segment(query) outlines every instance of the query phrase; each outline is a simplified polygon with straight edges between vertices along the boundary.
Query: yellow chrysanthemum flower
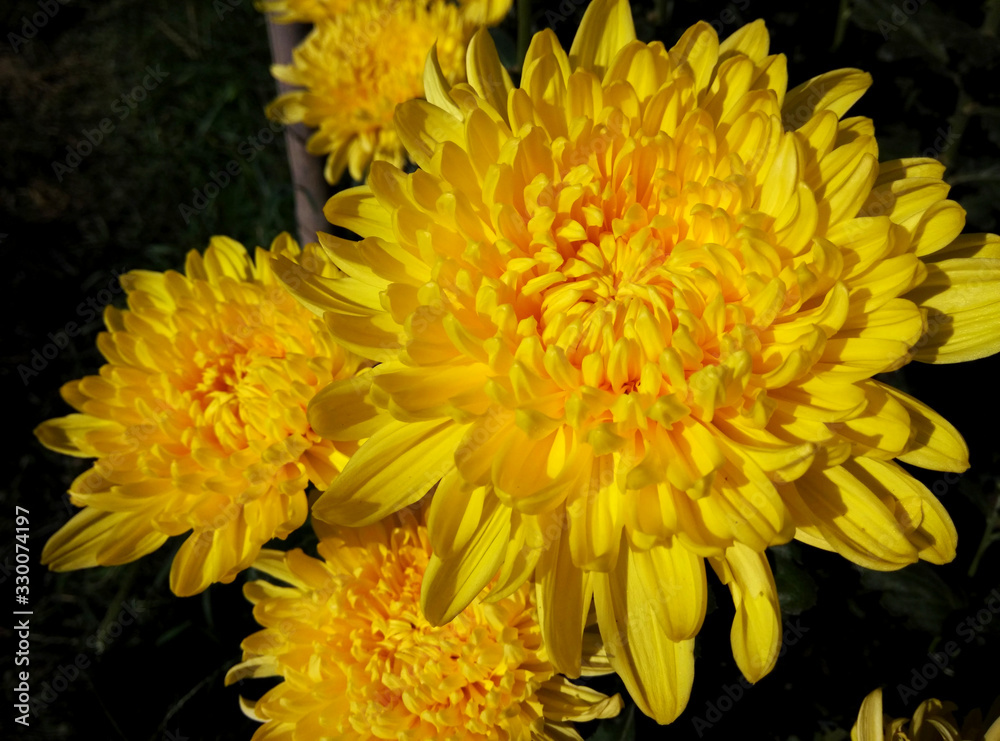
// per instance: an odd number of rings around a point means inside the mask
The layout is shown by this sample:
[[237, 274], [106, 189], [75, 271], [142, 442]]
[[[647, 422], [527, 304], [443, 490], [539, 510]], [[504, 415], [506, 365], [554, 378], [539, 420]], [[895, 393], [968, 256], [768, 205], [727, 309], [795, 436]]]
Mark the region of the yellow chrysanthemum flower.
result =
[[960, 728], [953, 714], [957, 708], [955, 704], [932, 699], [926, 700], [918, 706], [911, 720], [906, 718], [894, 719], [883, 713], [882, 690], [878, 689], [868, 695], [862, 703], [857, 721], [851, 732], [851, 741], [1000, 741], [1000, 719], [996, 719], [987, 730], [980, 711], [973, 710]]
[[492, 0], [460, 7], [442, 0], [356, 0], [343, 12], [318, 25], [294, 52], [292, 65], [275, 65], [271, 70], [276, 78], [302, 89], [281, 95], [267, 108], [268, 116], [284, 123], [302, 123], [317, 130], [306, 143], [309, 153], [326, 156], [325, 177], [331, 184], [338, 181], [346, 168], [359, 181], [374, 158], [403, 166], [406, 152], [392, 125], [395, 105], [424, 95], [423, 68], [428, 51], [436, 44], [441, 69], [451, 83], [463, 79], [466, 44], [484, 19], [504, 16], [512, 0]]
[[[371, 0], [259, 0], [257, 7], [263, 12], [273, 14], [275, 21], [281, 23], [306, 23], [319, 24], [333, 19], [349, 10], [355, 3], [362, 4], [371, 2]], [[461, 9], [464, 17], [472, 23], [493, 25], [498, 23], [505, 17], [511, 6], [511, 0], [459, 0], [457, 4]], [[394, 0], [393, 5], [404, 0]]]
[[468, 83], [450, 86], [430, 59], [425, 80], [428, 98], [399, 106], [395, 128], [420, 169], [409, 175], [386, 163], [374, 163], [367, 185], [334, 195], [325, 208], [329, 220], [364, 237], [360, 243], [322, 235], [324, 247], [348, 278], [312, 281], [309, 291], [339, 341], [379, 365], [350, 384], [333, 383], [310, 404], [310, 420], [319, 434], [334, 440], [369, 439], [313, 509], [314, 517], [347, 525], [366, 525], [437, 488], [428, 526], [435, 549], [422, 597], [431, 623], [446, 623], [500, 570], [503, 589], [535, 575], [544, 637], [556, 668], [572, 677], [578, 670], [582, 625], [593, 600], [612, 663], [641, 709], [665, 724], [686, 706], [693, 678], [694, 642], [706, 609], [706, 559], [731, 592], [737, 610], [730, 637], [736, 661], [748, 679], [756, 682], [772, 668], [782, 643], [779, 604], [765, 549], [795, 537], [872, 569], [896, 569], [922, 558], [937, 564], [953, 559], [956, 530], [939, 500], [892, 459], [936, 470], [963, 471], [968, 449], [954, 428], [923, 403], [873, 378], [913, 359], [956, 363], [1000, 349], [1000, 237], [960, 234], [965, 212], [947, 196], [940, 163], [919, 158], [879, 163], [871, 120], [843, 116], [871, 82], [857, 70], [831, 71], [786, 92], [785, 56], [771, 55], [764, 23], [746, 25], [721, 44], [709, 24], [697, 23], [671, 48], [637, 41], [625, 0], [599, 0], [589, 7], [568, 56], [550, 30], [535, 35], [515, 89], [485, 32], [474, 36], [468, 51]]
[[178, 596], [198, 593], [214, 582], [228, 582], [253, 562], [265, 541], [286, 536], [305, 521], [308, 507], [304, 491], [310, 482], [326, 488], [357, 445], [323, 441], [309, 426], [305, 411], [313, 395], [326, 384], [355, 374], [359, 360], [336, 344], [324, 325], [289, 295], [271, 268], [273, 255], [322, 269], [312, 246], [303, 253], [286, 233], [268, 251], [258, 248], [255, 265], [243, 246], [225, 237], [214, 237], [203, 258], [194, 250], [187, 256], [186, 273], [134, 271], [123, 276], [129, 310], [105, 309], [106, 332], [97, 341], [107, 362], [97, 374], [64, 385], [63, 398], [80, 413], [44, 422], [34, 432], [46, 447], [64, 454], [98, 460], [69, 487], [72, 503], [84, 508], [52, 537], [43, 550], [43, 562], [58, 571], [130, 562], [159, 548], [169, 537], [193, 530], [174, 558], [169, 585]]
[[[291, 586], [255, 581], [243, 588], [263, 629], [243, 641], [244, 660], [227, 673], [227, 684], [249, 677], [281, 676], [284, 680], [255, 703], [242, 701], [248, 716], [265, 723], [254, 736], [254, 741], [285, 739], [439, 739], [443, 741], [535, 741], [580, 739], [570, 722], [612, 717], [621, 710], [621, 700], [569, 682], [554, 670], [542, 641], [532, 590], [526, 585], [494, 600], [475, 599], [447, 626], [437, 627], [426, 621], [419, 608], [421, 581], [432, 554], [425, 527], [411, 516], [395, 517], [358, 530], [342, 529], [323, 533], [319, 547], [323, 562], [296, 550], [286, 553], [264, 550], [254, 567]], [[599, 649], [586, 655], [591, 675], [611, 672], [606, 657]]]

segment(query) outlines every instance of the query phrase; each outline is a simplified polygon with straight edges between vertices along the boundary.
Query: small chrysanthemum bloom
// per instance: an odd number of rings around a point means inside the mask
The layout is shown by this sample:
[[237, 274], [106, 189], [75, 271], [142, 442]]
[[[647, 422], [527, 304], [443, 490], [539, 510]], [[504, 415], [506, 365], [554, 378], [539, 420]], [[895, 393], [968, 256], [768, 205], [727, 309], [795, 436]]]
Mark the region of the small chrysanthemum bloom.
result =
[[[426, 620], [419, 607], [421, 582], [432, 556], [426, 528], [410, 517], [393, 517], [362, 529], [335, 529], [322, 534], [319, 550], [322, 562], [296, 550], [286, 553], [264, 549], [254, 567], [290, 586], [256, 580], [243, 588], [263, 629], [243, 641], [244, 661], [228, 671], [227, 684], [249, 677], [281, 676], [284, 680], [255, 703], [243, 701], [244, 712], [263, 723], [253, 741], [285, 739], [433, 739], [463, 741], [532, 741], [581, 739], [570, 723], [616, 716], [621, 707], [620, 696], [609, 697], [558, 675], [548, 658], [539, 627], [532, 588], [526, 585], [486, 602], [477, 596], [448, 626], [436, 627]], [[596, 650], [584, 657], [591, 674], [611, 672], [603, 652]]]
[[327, 155], [324, 175], [331, 184], [338, 181], [346, 168], [354, 179], [361, 180], [373, 159], [387, 161], [402, 167], [407, 154], [393, 127], [393, 113], [397, 104], [424, 96], [424, 63], [429, 50], [436, 44], [440, 67], [450, 83], [464, 79], [466, 46], [474, 31], [488, 19], [500, 20], [510, 7], [510, 0], [501, 0], [457, 5], [441, 0], [356, 0], [343, 12], [318, 25], [293, 53], [293, 64], [272, 66], [275, 78], [303, 89], [283, 94], [268, 106], [268, 116], [285, 124], [302, 123], [317, 130], [307, 142], [307, 150], [314, 155]]
[[971, 711], [960, 728], [953, 714], [957, 707], [953, 703], [930, 699], [920, 703], [913, 715], [912, 720], [904, 718], [894, 719], [883, 713], [882, 690], [878, 689], [868, 695], [862, 704], [857, 721], [851, 732], [851, 741], [1000, 741], [1000, 719], [995, 719], [991, 726], [987, 729], [979, 710]]
[[[260, 0], [257, 5], [261, 11], [272, 14], [275, 21], [281, 23], [306, 23], [319, 24], [333, 19], [349, 10], [355, 4], [370, 4], [373, 0]], [[510, 9], [511, 0], [459, 0], [458, 4], [465, 19], [472, 23], [493, 25], [499, 23]], [[394, 4], [404, 0], [395, 0]]]
[[852, 69], [827, 73], [786, 92], [785, 56], [771, 54], [763, 22], [746, 25], [721, 44], [708, 23], [692, 26], [673, 48], [637, 42], [626, 0], [600, 0], [589, 7], [568, 56], [550, 30], [534, 36], [519, 88], [513, 88], [486, 33], [476, 34], [468, 49], [468, 83], [451, 86], [429, 59], [426, 98], [399, 106], [395, 128], [420, 170], [408, 175], [387, 163], [374, 163], [367, 185], [336, 194], [326, 206], [327, 219], [364, 237], [360, 243], [324, 236], [323, 245], [348, 278], [313, 283], [324, 292], [327, 324], [345, 346], [380, 364], [358, 377], [371, 391], [359, 397], [356, 384], [333, 383], [310, 404], [310, 419], [318, 433], [335, 440], [370, 438], [312, 510], [317, 518], [354, 526], [371, 522], [437, 488], [428, 524], [435, 555], [424, 587], [424, 608], [433, 623], [448, 622], [500, 569], [503, 587], [536, 575], [544, 636], [557, 669], [571, 676], [578, 670], [582, 626], [592, 600], [612, 663], [640, 707], [662, 723], [676, 718], [686, 705], [693, 677], [694, 645], [707, 605], [705, 558], [731, 591], [737, 612], [730, 635], [736, 662], [754, 682], [771, 670], [782, 644], [779, 605], [765, 549], [795, 537], [872, 569], [896, 569], [921, 559], [940, 564], [954, 558], [956, 531], [938, 499], [895, 461], [951, 472], [967, 468], [967, 448], [955, 429], [926, 405], [874, 378], [911, 360], [954, 362], [981, 357], [1000, 349], [1000, 237], [963, 235], [964, 211], [947, 198], [942, 166], [931, 158], [878, 162], [872, 121], [843, 115], [871, 83], [869, 75]]
[[305, 252], [285, 233], [268, 250], [258, 249], [254, 263], [243, 246], [225, 237], [214, 237], [203, 257], [193, 250], [187, 257], [186, 274], [132, 271], [121, 278], [128, 297], [128, 311], [108, 306], [104, 318], [109, 331], [98, 336], [98, 346], [107, 361], [98, 374], [65, 384], [60, 393], [79, 413], [47, 421], [34, 431], [44, 446], [64, 454], [98, 460], [70, 486], [71, 502], [84, 509], [53, 535], [44, 548], [42, 560], [56, 571], [128, 563], [158, 548], [170, 537], [194, 530], [174, 557], [169, 586], [178, 596], [198, 593], [214, 582], [228, 582], [253, 562], [265, 541], [286, 536], [304, 522], [308, 508], [305, 491], [310, 482], [324, 489], [357, 446], [323, 440], [309, 426], [305, 410], [314, 393], [332, 381], [354, 375], [360, 361], [337, 344], [322, 322], [289, 295], [271, 267], [273, 255], [316, 267], [323, 261], [310, 246]]

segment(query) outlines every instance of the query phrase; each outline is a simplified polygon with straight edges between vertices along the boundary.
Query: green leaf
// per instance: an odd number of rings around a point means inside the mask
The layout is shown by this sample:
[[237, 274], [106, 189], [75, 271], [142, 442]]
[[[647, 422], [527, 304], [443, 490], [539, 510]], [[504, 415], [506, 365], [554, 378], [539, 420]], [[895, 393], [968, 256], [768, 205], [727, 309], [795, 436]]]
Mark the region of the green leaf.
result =
[[948, 615], [961, 604], [948, 585], [933, 568], [924, 563], [917, 563], [895, 572], [862, 571], [861, 581], [864, 586], [873, 591], [881, 591], [880, 604], [893, 616], [906, 618], [906, 625], [932, 634], [939, 634]]

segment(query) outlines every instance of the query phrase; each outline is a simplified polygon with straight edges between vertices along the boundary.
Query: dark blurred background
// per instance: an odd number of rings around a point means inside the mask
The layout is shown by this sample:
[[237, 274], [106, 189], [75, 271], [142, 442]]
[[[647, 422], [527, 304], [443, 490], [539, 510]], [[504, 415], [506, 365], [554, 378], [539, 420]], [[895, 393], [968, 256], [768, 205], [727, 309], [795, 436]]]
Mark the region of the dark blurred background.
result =
[[[0, 251], [7, 265], [2, 345], [6, 444], [1, 475], [0, 577], [4, 604], [14, 605], [14, 503], [30, 510], [32, 558], [74, 511], [63, 492], [87, 463], [46, 452], [30, 434], [38, 422], [70, 412], [58, 396], [60, 384], [96, 371], [102, 361], [94, 346], [102, 305], [122, 302], [116, 275], [131, 269], [179, 269], [189, 248], [203, 249], [212, 234], [227, 234], [253, 247], [294, 226], [285, 145], [262, 114], [274, 93], [264, 21], [248, 0], [34, 0], [15, 0], [0, 12]], [[986, 709], [1000, 691], [1000, 599], [988, 600], [1000, 583], [1000, 522], [998, 511], [998, 359], [953, 366], [909, 366], [889, 379], [938, 409], [964, 433], [972, 451], [972, 469], [962, 477], [916, 472], [940, 497], [956, 522], [961, 539], [957, 561], [941, 568], [920, 564], [893, 574], [866, 572], [831, 554], [793, 544], [771, 551], [786, 618], [786, 648], [774, 672], [750, 690], [741, 687], [728, 642], [733, 608], [727, 590], [714, 583], [709, 615], [699, 638], [694, 691], [686, 713], [666, 730], [628, 709], [620, 719], [580, 729], [595, 740], [665, 738], [844, 739], [865, 694], [882, 685], [889, 714], [909, 716], [926, 697], [954, 700], [961, 710]], [[133, 565], [57, 575], [34, 569], [31, 586], [31, 689], [47, 701], [28, 729], [11, 725], [14, 679], [12, 616], [0, 620], [4, 721], [13, 739], [249, 740], [256, 726], [238, 710], [239, 687], [223, 688], [224, 671], [240, 658], [239, 642], [256, 628], [239, 584], [217, 585], [198, 598], [174, 599], [166, 584], [173, 543]], [[852, 112], [874, 118], [883, 159], [933, 152], [946, 162], [953, 195], [968, 210], [968, 231], [996, 231], [1000, 197], [999, 3], [866, 0], [805, 4], [790, 0], [667, 0], [632, 3], [639, 36], [672, 43], [699, 18], [711, 22], [723, 37], [758, 16], [767, 20], [774, 50], [788, 54], [791, 85], [837, 67], [858, 67], [872, 72], [876, 83]], [[568, 48], [585, 4], [532, 4], [534, 28], [553, 26]], [[506, 62], [516, 64], [517, 22], [513, 13], [494, 34]], [[266, 684], [257, 680], [242, 690], [256, 698]], [[620, 689], [610, 678], [600, 687]]]

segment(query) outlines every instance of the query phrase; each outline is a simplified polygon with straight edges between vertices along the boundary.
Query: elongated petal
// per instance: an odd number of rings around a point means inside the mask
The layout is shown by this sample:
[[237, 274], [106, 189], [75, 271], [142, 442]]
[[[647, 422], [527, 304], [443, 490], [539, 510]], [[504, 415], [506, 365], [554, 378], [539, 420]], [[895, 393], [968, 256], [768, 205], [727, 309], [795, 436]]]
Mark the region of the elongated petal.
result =
[[97, 559], [97, 553], [107, 536], [120, 523], [126, 520], [129, 515], [122, 513], [112, 513], [86, 508], [79, 512], [47, 541], [42, 554], [42, 563], [57, 571], [71, 570], [96, 566], [100, 563]]
[[421, 610], [432, 625], [442, 625], [448, 623], [476, 597], [492, 579], [502, 563], [510, 530], [511, 511], [492, 496], [485, 501], [475, 532], [463, 547], [457, 549], [444, 560], [436, 554], [431, 556], [423, 579], [421, 593]]
[[77, 457], [91, 457], [100, 455], [100, 451], [87, 442], [91, 434], [110, 434], [118, 437], [122, 432], [121, 425], [115, 421], [98, 419], [90, 415], [80, 414], [73, 414], [63, 417], [46, 421], [37, 427], [34, 432], [39, 441], [48, 448], [53, 451]]
[[735, 659], [745, 677], [752, 682], [757, 682], [773, 668], [781, 647], [782, 626], [776, 586], [766, 556], [737, 543], [726, 551], [723, 559], [713, 559], [712, 563], [720, 577], [730, 588], [736, 610], [731, 632], [731, 640]]
[[927, 265], [927, 278], [906, 296], [919, 306], [928, 310], [928, 331], [917, 345], [915, 355], [916, 360], [934, 363], [954, 363], [986, 357], [1000, 351], [1000, 333], [996, 330], [1000, 319], [1000, 260], [987, 258], [953, 258]]
[[375, 407], [368, 394], [372, 380], [372, 374], [368, 372], [355, 377], [334, 382], [328, 385], [310, 401], [308, 413], [310, 426], [322, 437], [332, 440], [357, 440], [370, 437], [393, 420], [386, 412]]
[[428, 422], [412, 423], [393, 422], [386, 425], [368, 440], [352, 458], [341, 474], [313, 506], [313, 515], [319, 519], [356, 527], [369, 524], [417, 500], [454, 468], [454, 450], [465, 428], [450, 421], [433, 420]]
[[813, 116], [818, 111], [831, 110], [841, 118], [872, 84], [872, 79], [870, 74], [854, 69], [842, 69], [819, 75], [789, 91], [785, 97], [782, 109], [782, 115], [787, 127], [796, 128]]
[[485, 29], [480, 29], [471, 39], [467, 52], [467, 65], [469, 82], [478, 93], [502, 116], [506, 116], [508, 94], [514, 88], [510, 76], [501, 63], [491, 36]]
[[884, 741], [884, 719], [882, 705], [882, 689], [878, 688], [869, 694], [862, 703], [857, 720], [851, 732], [851, 741]]
[[705, 615], [707, 596], [707, 588], [704, 559], [688, 550], [675, 538], [668, 543], [655, 545], [648, 551], [642, 552], [629, 548], [629, 578], [636, 582], [638, 590], [647, 592], [649, 605], [667, 637], [674, 641], [682, 641], [695, 636], [700, 630]]
[[619, 51], [636, 38], [631, 11], [627, 0], [594, 0], [587, 8], [569, 53], [570, 62], [573, 69], [588, 69], [600, 77]]
[[811, 471], [793, 484], [783, 486], [783, 497], [799, 525], [815, 526], [833, 549], [848, 559], [865, 567], [877, 570], [893, 570], [914, 562], [918, 557], [917, 549], [910, 543], [888, 507], [863, 483], [841, 465], [822, 471]]
[[928, 406], [911, 396], [884, 384], [879, 384], [884, 391], [895, 398], [907, 410], [911, 432], [906, 452], [898, 456], [900, 461], [932, 470], [962, 472], [969, 468], [969, 453], [967, 445], [958, 431], [940, 415]]
[[[550, 546], [541, 552], [536, 568], [535, 579], [540, 623], [547, 650], [554, 664], [560, 672], [570, 677], [580, 677], [582, 637], [592, 596], [591, 574], [575, 566], [571, 556], [568, 533], [564, 532], [556, 535]], [[558, 533], [559, 521], [554, 516], [551, 520], [553, 530]]]
[[638, 582], [629, 579], [629, 559], [621, 558], [614, 572], [593, 574], [594, 596], [599, 625], [612, 666], [625, 683], [630, 695], [642, 711], [663, 725], [675, 720], [687, 704], [693, 680], [694, 664], [693, 658], [694, 638], [678, 642], [669, 640]]
[[538, 692], [543, 701], [545, 717], [556, 720], [567, 720], [582, 722], [604, 718], [613, 717], [619, 713], [622, 707], [621, 697], [617, 695], [608, 697], [588, 687], [572, 684], [562, 677], [554, 677]]

